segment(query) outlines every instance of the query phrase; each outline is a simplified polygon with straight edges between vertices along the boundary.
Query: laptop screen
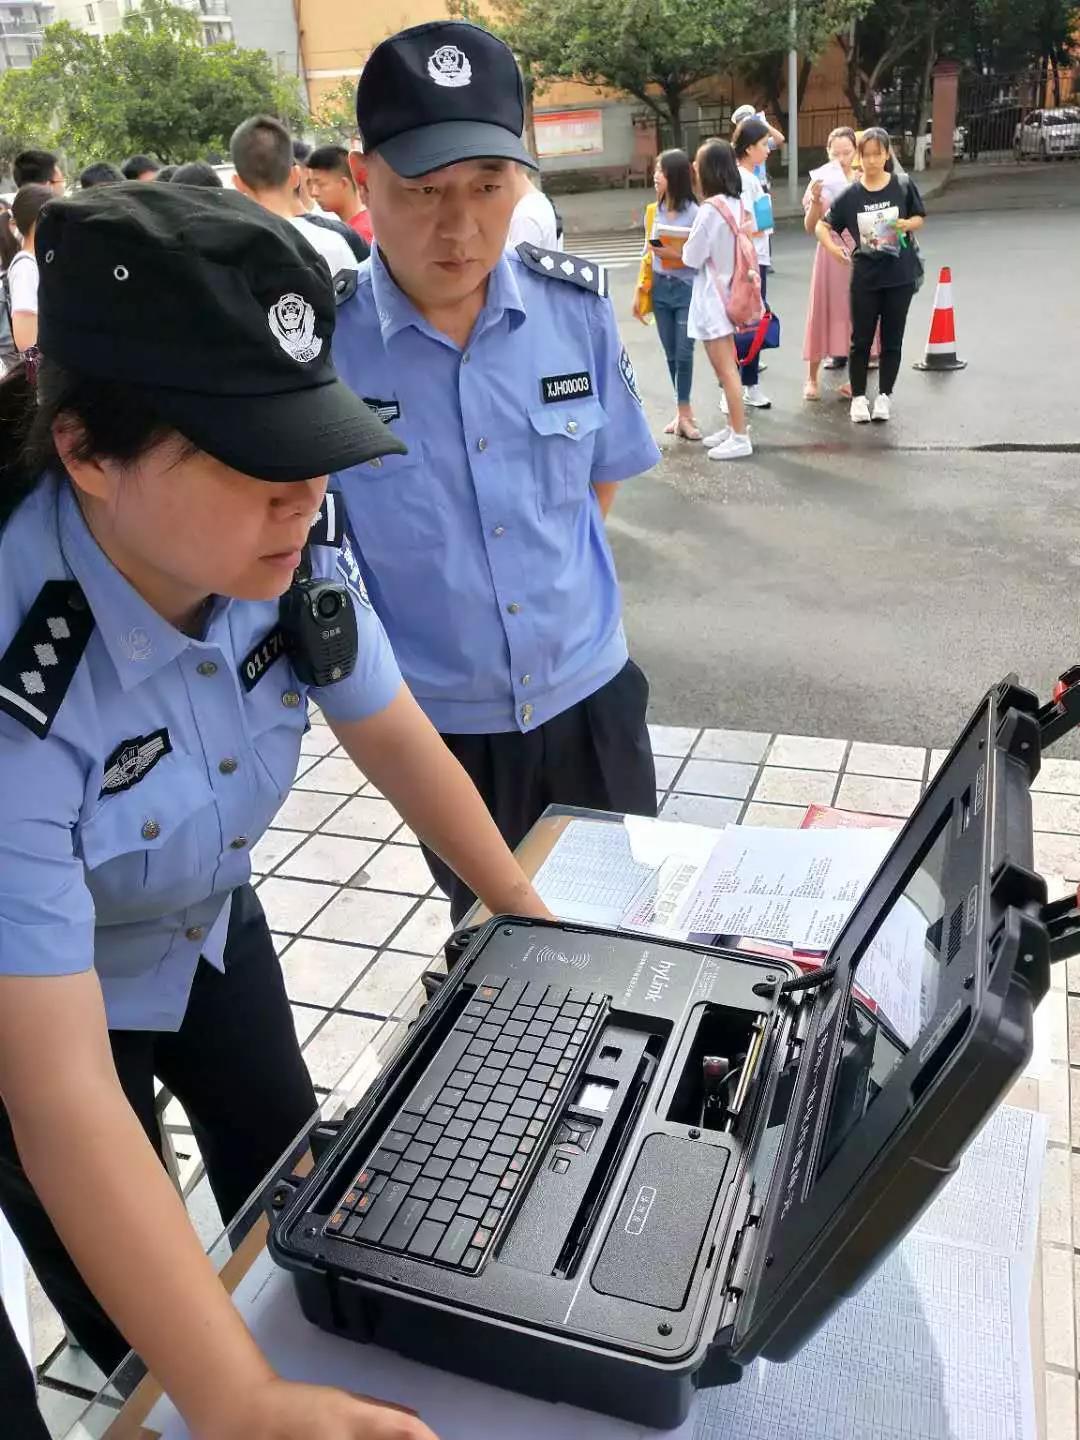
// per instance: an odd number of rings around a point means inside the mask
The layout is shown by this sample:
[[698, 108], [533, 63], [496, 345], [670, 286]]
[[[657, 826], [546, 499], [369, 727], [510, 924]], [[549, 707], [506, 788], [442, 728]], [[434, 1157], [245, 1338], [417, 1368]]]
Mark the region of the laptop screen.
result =
[[958, 907], [949, 922], [944, 894], [955, 808], [949, 805], [932, 834], [922, 856], [904, 882], [903, 889], [874, 932], [855, 967], [855, 986], [845, 1019], [843, 1051], [822, 1146], [818, 1174], [822, 1172], [881, 1093], [890, 1075], [937, 1015], [943, 968], [950, 964], [959, 946], [963, 907]]

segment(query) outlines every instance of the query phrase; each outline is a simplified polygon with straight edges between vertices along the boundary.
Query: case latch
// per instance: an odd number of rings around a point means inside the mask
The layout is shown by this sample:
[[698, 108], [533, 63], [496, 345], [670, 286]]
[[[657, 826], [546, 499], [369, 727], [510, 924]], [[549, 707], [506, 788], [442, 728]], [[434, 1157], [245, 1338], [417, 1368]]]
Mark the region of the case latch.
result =
[[747, 1212], [744, 1223], [736, 1235], [725, 1285], [725, 1303], [719, 1326], [720, 1330], [733, 1323], [737, 1305], [746, 1288], [754, 1256], [756, 1235], [750, 1233], [756, 1230], [763, 1212], [763, 1204], [753, 1199]]
[[1080, 906], [1077, 895], [1073, 894], [1047, 904], [1041, 909], [1040, 918], [1046, 930], [1049, 942], [1049, 957], [1052, 964], [1062, 961], [1080, 954]]
[[1038, 716], [1042, 746], [1044, 750], [1080, 724], [1080, 664], [1069, 668], [1059, 676], [1052, 693], [1052, 699], [1039, 709]]

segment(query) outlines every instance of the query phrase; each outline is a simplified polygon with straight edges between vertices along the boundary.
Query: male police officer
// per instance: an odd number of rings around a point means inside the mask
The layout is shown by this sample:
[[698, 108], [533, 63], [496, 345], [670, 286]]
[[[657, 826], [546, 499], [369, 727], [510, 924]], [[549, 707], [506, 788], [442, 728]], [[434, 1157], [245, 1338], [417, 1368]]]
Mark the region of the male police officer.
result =
[[[651, 468], [659, 458], [606, 292], [606, 274], [594, 264], [527, 244], [509, 256], [502, 254], [516, 197], [515, 165], [536, 166], [521, 140], [524, 117], [522, 77], [508, 47], [472, 24], [436, 22], [407, 29], [378, 45], [367, 62], [358, 88], [358, 123], [377, 246], [353, 299], [340, 307], [333, 355], [340, 374], [407, 445], [408, 453], [354, 467], [339, 476], [370, 594], [414, 694], [472, 777], [509, 844], [515, 845], [551, 801], [655, 815], [655, 775], [645, 722], [648, 682], [628, 656], [617, 581], [603, 521], [618, 482]], [[459, 920], [473, 897], [434, 856], [428, 861]]]

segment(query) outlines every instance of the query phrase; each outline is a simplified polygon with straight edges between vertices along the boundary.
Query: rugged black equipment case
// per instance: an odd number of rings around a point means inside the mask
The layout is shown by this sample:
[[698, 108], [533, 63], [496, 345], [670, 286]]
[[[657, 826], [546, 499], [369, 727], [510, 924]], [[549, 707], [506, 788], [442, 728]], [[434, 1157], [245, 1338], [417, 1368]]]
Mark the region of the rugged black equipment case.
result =
[[[812, 984], [786, 963], [582, 926], [498, 917], [484, 927], [315, 1168], [274, 1216], [269, 1245], [276, 1262], [292, 1271], [303, 1312], [315, 1325], [492, 1383], [664, 1428], [685, 1419], [694, 1390], [733, 1381], [753, 1358], [788, 1359], [895, 1246], [958, 1164], [959, 1157], [1030, 1057], [1033, 1009], [1047, 990], [1050, 961], [1077, 949], [1074, 905], [1047, 907], [1044, 882], [1033, 873], [1030, 786], [1038, 772], [1042, 745], [1075, 722], [1080, 694], [1043, 708], [1010, 677], [986, 696], [896, 841]], [[524, 1189], [513, 1219], [480, 1272], [469, 1275], [324, 1235], [322, 1225], [475, 988], [490, 974], [526, 975], [607, 992], [612, 998], [608, 1021], [624, 1035], [648, 1034], [655, 1063], [593, 1204], [569, 1273], [555, 1273], [546, 1259], [543, 1226]], [[827, 1165], [819, 1163], [844, 1047], [851, 987], [855, 962], [944, 829], [949, 826], [937, 998], [928, 1021]], [[695, 1124], [693, 1085], [703, 1052], [742, 1043], [755, 1021], [768, 1031], [763, 1065], [735, 1133]], [[659, 1229], [636, 1225], [645, 1204], [658, 1216]]]

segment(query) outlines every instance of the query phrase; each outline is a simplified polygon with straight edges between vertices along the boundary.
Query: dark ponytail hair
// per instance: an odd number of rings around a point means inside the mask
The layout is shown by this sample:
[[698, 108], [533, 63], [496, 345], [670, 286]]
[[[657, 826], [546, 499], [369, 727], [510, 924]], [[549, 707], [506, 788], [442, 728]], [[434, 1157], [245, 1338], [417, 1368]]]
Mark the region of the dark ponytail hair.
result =
[[742, 195], [742, 181], [732, 146], [722, 139], [709, 139], [698, 149], [695, 162], [702, 195], [705, 200], [717, 194], [735, 198]]
[[11, 261], [20, 250], [20, 242], [13, 229], [11, 213], [7, 206], [2, 206], [0, 210], [0, 271], [6, 270]]
[[[125, 464], [134, 462], [152, 446], [178, 433], [142, 397], [137, 387], [113, 381], [90, 378], [65, 369], [39, 355], [33, 380], [25, 364], [12, 369], [0, 383], [0, 525], [7, 519], [21, 501], [34, 490], [44, 473], [60, 466], [52, 434], [53, 423], [62, 416], [73, 422], [74, 454], [80, 459], [107, 458]], [[187, 453], [195, 453], [198, 448], [186, 441]]]
[[24, 240], [30, 231], [37, 223], [41, 210], [54, 196], [48, 185], [36, 184], [26, 184], [18, 190], [12, 201], [12, 218], [17, 229]]

